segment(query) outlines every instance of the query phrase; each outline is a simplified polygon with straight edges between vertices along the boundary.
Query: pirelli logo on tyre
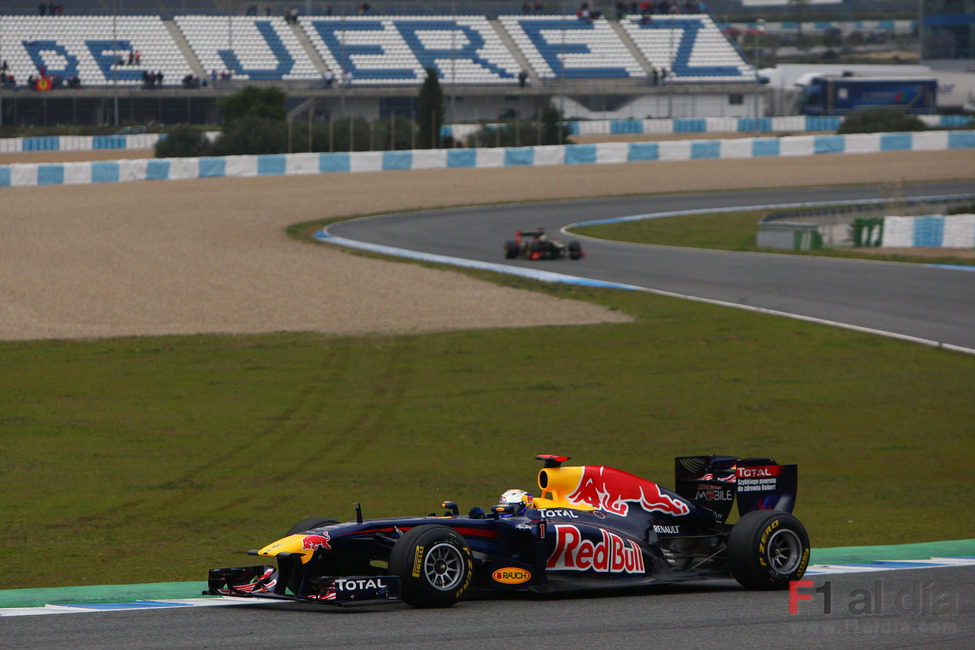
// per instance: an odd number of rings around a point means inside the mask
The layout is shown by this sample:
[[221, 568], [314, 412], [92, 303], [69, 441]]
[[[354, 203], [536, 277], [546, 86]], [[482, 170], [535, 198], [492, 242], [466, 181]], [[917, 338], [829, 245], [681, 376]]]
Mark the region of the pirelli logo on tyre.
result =
[[414, 564], [413, 562], [412, 576], [416, 578], [420, 577], [422, 569], [422, 563], [424, 551], [424, 546], [417, 546], [415, 549]]
[[522, 584], [531, 580], [531, 573], [527, 570], [515, 567], [506, 567], [495, 570], [492, 574], [493, 580], [502, 584], [513, 585]]

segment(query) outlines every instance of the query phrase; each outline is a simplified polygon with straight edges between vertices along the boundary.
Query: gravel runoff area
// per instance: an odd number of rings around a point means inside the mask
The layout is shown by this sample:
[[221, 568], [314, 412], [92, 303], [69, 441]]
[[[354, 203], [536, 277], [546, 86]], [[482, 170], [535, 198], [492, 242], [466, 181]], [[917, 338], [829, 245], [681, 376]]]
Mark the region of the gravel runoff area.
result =
[[[234, 178], [0, 189], [0, 340], [16, 340], [208, 333], [252, 333], [282, 331], [315, 331], [338, 334], [423, 332], [462, 328], [515, 327], [624, 321], [628, 317], [590, 304], [501, 287], [454, 272], [354, 255], [328, 245], [296, 242], [284, 233], [287, 225], [327, 217], [453, 205], [646, 193], [871, 182], [892, 188], [903, 181], [975, 178], [975, 151], [874, 153], [870, 154], [521, 168], [401, 171], [282, 177]], [[498, 233], [499, 260], [504, 233]]]

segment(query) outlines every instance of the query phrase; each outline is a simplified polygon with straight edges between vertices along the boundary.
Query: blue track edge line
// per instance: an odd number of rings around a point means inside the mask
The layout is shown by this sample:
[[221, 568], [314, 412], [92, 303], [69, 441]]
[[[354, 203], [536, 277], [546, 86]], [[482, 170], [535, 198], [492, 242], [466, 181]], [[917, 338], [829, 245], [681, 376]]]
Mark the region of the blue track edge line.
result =
[[570, 275], [500, 264], [426, 253], [393, 247], [366, 243], [334, 236], [325, 229], [315, 234], [315, 239], [320, 242], [393, 256], [423, 261], [509, 274], [545, 282], [568, 284], [593, 287], [643, 291], [641, 287], [620, 283], [595, 280]]

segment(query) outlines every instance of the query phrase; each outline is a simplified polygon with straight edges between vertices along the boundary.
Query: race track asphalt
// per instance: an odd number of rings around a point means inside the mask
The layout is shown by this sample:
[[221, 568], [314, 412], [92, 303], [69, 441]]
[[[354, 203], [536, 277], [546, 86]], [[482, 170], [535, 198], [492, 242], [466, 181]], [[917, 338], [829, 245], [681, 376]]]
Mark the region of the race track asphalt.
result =
[[[967, 270], [927, 265], [760, 253], [746, 253], [630, 244], [588, 239], [582, 242], [587, 257], [579, 261], [535, 262], [503, 259], [502, 246], [520, 228], [542, 227], [554, 235], [566, 226], [588, 221], [674, 211], [842, 201], [885, 197], [877, 185], [856, 186], [661, 195], [450, 209], [367, 218], [330, 225], [327, 232], [336, 237], [429, 253], [568, 274], [596, 280], [626, 284], [660, 292], [825, 321], [975, 352], [975, 266]], [[975, 182], [909, 184], [901, 190], [904, 197], [975, 193]]]

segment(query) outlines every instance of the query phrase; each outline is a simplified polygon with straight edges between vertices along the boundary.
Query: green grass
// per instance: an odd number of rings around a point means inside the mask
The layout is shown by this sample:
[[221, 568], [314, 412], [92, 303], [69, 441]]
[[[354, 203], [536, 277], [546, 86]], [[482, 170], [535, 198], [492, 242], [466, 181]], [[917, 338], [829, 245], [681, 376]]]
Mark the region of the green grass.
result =
[[614, 465], [672, 487], [674, 455], [695, 453], [768, 454], [800, 466], [798, 510], [816, 546], [903, 543], [974, 536], [967, 510], [975, 500], [975, 485], [966, 465], [975, 455], [971, 424], [975, 419], [975, 359], [966, 355], [795, 321], [638, 293], [546, 286], [543, 292], [600, 303], [635, 316], [626, 324], [463, 331], [420, 335], [341, 337], [309, 334], [124, 338], [112, 340], [0, 343], [0, 441], [2, 445], [0, 508], [5, 523], [0, 552], [5, 567], [0, 588], [200, 580], [208, 567], [247, 563], [246, 550], [268, 543], [305, 516], [353, 517], [352, 502], [362, 501], [365, 517], [432, 512], [447, 497], [466, 507], [489, 504], [507, 487], [535, 488], [536, 452], [567, 453], [574, 461]]
[[[755, 243], [758, 224], [766, 211], [745, 211], [671, 217], [573, 228], [574, 232], [597, 238], [641, 243], [738, 251], [772, 251], [759, 247]], [[975, 265], [975, 259], [953, 256], [950, 249], [945, 249], [945, 254], [937, 257], [925, 257], [900, 254], [883, 254], [852, 248], [826, 248], [813, 251], [796, 251], [774, 250], [773, 252], [785, 254], [811, 255], [922, 263]]]

